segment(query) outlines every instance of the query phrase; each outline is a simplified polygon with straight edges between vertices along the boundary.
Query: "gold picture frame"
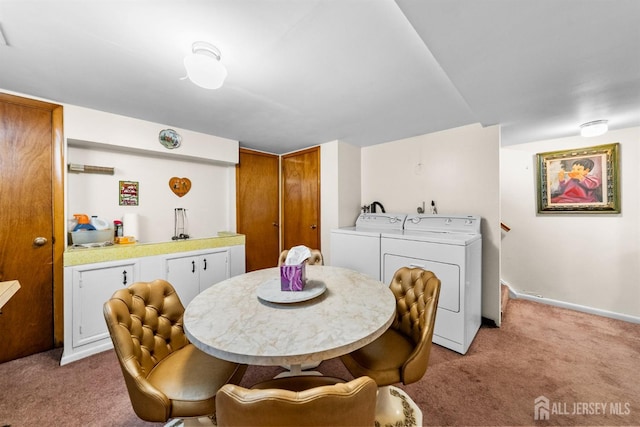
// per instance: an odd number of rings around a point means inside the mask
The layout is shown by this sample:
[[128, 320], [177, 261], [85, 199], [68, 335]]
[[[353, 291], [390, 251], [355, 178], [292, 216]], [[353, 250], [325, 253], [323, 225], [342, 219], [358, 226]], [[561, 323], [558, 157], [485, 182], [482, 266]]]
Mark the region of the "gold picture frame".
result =
[[537, 153], [537, 189], [538, 213], [620, 213], [619, 152], [619, 142], [605, 145], [544, 153]]

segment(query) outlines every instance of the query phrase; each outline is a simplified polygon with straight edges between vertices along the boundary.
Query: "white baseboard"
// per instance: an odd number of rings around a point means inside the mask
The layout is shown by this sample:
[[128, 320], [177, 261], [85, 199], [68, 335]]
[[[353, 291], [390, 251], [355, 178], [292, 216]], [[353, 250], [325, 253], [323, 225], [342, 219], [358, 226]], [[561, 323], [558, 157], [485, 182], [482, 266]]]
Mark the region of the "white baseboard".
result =
[[69, 363], [74, 362], [89, 356], [105, 351], [109, 350], [113, 348], [113, 344], [110, 339], [104, 340], [103, 338], [102, 343], [98, 342], [95, 342], [85, 346], [84, 348], [71, 348], [71, 345], [70, 345], [64, 349], [60, 362], [60, 366], [63, 366]]
[[640, 324], [640, 317], [619, 313], [609, 311], [562, 301], [546, 298], [541, 296], [528, 294], [515, 291], [508, 283], [501, 281], [502, 284], [508, 287], [510, 298], [517, 299], [521, 299], [533, 301], [559, 307], [601, 316], [604, 317]]

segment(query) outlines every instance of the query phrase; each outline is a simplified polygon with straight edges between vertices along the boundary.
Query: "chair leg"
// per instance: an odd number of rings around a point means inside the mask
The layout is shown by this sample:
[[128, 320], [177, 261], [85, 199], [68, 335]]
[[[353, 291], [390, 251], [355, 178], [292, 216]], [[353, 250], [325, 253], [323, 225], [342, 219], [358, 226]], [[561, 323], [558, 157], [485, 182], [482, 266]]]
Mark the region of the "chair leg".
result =
[[163, 427], [213, 427], [217, 426], [214, 415], [210, 416], [198, 417], [174, 418], [169, 420]]
[[378, 388], [376, 408], [376, 422], [380, 425], [389, 425], [418, 426], [422, 426], [422, 412], [409, 396], [402, 390], [396, 387], [390, 386], [383, 386]]

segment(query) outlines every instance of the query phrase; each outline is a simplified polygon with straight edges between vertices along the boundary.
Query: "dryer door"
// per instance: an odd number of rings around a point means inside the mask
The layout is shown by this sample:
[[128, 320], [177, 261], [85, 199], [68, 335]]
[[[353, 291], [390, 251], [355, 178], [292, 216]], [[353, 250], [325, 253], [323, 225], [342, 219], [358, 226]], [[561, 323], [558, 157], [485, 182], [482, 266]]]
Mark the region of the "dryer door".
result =
[[460, 267], [457, 265], [404, 256], [388, 254], [383, 254], [385, 276], [383, 282], [390, 284], [394, 274], [400, 267], [418, 267], [428, 271], [432, 271], [441, 282], [441, 287], [438, 308], [458, 313], [460, 310]]

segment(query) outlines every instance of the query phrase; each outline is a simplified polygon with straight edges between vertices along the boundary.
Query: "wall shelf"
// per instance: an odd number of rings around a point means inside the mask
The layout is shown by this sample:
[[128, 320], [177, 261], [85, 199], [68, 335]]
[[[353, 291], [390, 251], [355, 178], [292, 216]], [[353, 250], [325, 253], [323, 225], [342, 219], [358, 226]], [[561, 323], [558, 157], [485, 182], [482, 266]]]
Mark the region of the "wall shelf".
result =
[[109, 167], [97, 166], [68, 163], [68, 171], [78, 173], [86, 173], [101, 174], [114, 175], [114, 167]]

